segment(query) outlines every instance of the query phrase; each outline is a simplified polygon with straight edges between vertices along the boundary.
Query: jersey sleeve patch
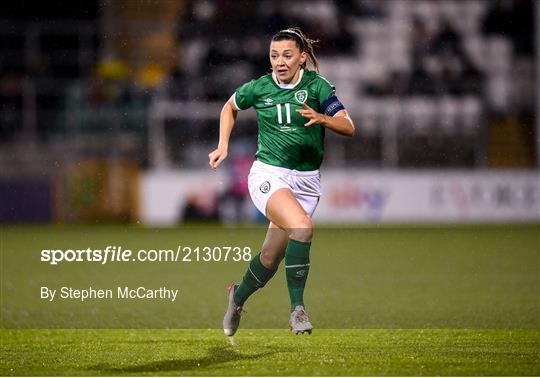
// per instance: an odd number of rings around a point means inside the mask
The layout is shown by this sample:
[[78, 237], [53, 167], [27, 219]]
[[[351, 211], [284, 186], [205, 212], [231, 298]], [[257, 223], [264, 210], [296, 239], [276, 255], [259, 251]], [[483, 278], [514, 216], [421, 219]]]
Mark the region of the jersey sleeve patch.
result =
[[332, 94], [327, 100], [323, 102], [322, 107], [323, 110], [326, 115], [333, 116], [338, 112], [346, 108], [343, 105], [339, 100], [335, 94]]

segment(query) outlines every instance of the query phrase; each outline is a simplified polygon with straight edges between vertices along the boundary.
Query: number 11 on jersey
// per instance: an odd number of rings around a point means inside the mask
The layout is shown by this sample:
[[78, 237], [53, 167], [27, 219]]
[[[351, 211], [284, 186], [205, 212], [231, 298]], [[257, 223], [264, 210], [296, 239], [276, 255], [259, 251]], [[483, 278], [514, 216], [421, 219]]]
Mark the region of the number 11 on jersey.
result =
[[[285, 103], [286, 123], [286, 124], [290, 124], [291, 122], [291, 118], [290, 103]], [[278, 124], [282, 124], [283, 123], [282, 114], [282, 105], [280, 104], [275, 105], [277, 106]]]

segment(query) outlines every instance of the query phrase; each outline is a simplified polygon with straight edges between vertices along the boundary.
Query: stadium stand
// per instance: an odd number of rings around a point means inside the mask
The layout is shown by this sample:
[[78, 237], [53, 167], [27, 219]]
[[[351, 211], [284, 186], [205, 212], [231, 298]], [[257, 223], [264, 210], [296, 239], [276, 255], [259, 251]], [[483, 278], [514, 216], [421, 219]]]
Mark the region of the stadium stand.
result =
[[[45, 170], [79, 156], [120, 157], [133, 160], [144, 167], [203, 167], [205, 154], [216, 141], [218, 113], [214, 111], [242, 82], [268, 72], [266, 52], [269, 36], [278, 29], [297, 24], [318, 40], [322, 73], [335, 83], [339, 95], [355, 118], [362, 143], [328, 135], [327, 166], [377, 167], [529, 167], [535, 165], [534, 110], [533, 1], [440, 0], [382, 1], [359, 0], [337, 1], [192, 1], [143, 3], [124, 1], [87, 5], [85, 10], [64, 14], [53, 10], [37, 19], [10, 12], [0, 24], [2, 58], [0, 62], [0, 120], [0, 161], [4, 171]], [[255, 134], [249, 115], [240, 119], [237, 132], [253, 142]], [[175, 109], [181, 106], [198, 110], [185, 115]]]

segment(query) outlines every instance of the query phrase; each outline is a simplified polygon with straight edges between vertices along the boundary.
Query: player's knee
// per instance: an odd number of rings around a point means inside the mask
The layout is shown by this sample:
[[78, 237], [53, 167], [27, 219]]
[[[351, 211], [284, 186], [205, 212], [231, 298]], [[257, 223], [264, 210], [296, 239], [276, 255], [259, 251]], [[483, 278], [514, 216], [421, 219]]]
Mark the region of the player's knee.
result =
[[313, 228], [313, 221], [307, 214], [299, 218], [297, 227], [295, 228], [306, 230], [310, 232], [312, 232]]
[[294, 226], [291, 230], [290, 234], [290, 238], [297, 240], [306, 242], [310, 242], [312, 238], [313, 232], [313, 223], [311, 219], [308, 215], [304, 215], [295, 222]]

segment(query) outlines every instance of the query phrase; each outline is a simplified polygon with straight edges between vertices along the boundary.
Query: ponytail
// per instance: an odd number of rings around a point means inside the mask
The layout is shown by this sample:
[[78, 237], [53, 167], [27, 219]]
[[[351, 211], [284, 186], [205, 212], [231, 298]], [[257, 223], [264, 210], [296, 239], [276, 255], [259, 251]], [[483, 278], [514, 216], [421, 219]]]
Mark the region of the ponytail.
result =
[[315, 56], [314, 51], [314, 45], [319, 41], [310, 39], [302, 32], [300, 28], [296, 27], [290, 27], [290, 28], [282, 30], [277, 33], [272, 37], [272, 41], [291, 40], [295, 41], [299, 48], [301, 52], [305, 52], [308, 57], [307, 61], [302, 65], [302, 68], [306, 68], [308, 62], [310, 62], [314, 69], [318, 74], [319, 70], [319, 64]]

